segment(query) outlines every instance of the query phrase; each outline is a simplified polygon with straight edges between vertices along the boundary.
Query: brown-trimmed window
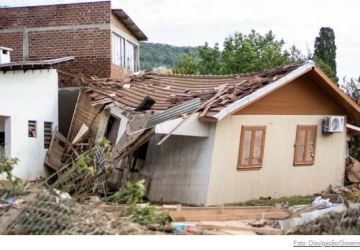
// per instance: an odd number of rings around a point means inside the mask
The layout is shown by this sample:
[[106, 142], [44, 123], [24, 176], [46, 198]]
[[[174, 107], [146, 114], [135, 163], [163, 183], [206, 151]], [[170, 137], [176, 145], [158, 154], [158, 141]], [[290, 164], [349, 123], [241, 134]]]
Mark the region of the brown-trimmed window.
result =
[[296, 166], [303, 165], [313, 165], [315, 161], [316, 144], [317, 132], [317, 125], [298, 125], [297, 127], [295, 143], [294, 158], [294, 163], [292, 163]]
[[242, 126], [241, 128], [240, 145], [239, 150], [238, 169], [261, 168], [263, 161], [264, 147], [266, 130], [266, 126]]

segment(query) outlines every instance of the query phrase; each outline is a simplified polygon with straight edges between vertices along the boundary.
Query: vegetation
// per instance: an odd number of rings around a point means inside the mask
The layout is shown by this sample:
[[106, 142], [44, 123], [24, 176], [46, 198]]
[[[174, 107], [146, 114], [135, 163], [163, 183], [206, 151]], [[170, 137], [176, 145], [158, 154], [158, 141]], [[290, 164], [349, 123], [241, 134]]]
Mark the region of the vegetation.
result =
[[[346, 93], [351, 97], [360, 105], [360, 87], [359, 89], [360, 83], [360, 76], [358, 80], [351, 78], [348, 82], [344, 76], [343, 80], [343, 83]], [[358, 137], [351, 137], [351, 139], [349, 145], [349, 154], [353, 157], [360, 161], [360, 136], [356, 136]], [[360, 127], [360, 121], [356, 121], [353, 125]]]
[[198, 52], [198, 47], [184, 47], [174, 46], [166, 44], [155, 43], [145, 42], [141, 42], [140, 49], [140, 57], [141, 69], [147, 69], [161, 66], [165, 66], [168, 68], [174, 68], [176, 64], [180, 61], [184, 55], [188, 53], [192, 53], [196, 59]]
[[301, 205], [308, 204], [312, 203], [312, 202], [314, 198], [313, 196], [291, 196], [289, 197], [283, 197], [275, 199], [271, 199], [264, 198], [253, 200], [249, 200], [249, 201], [232, 204], [230, 205], [247, 206], [273, 206], [276, 204], [286, 203], [290, 206]]
[[154, 224], [164, 225], [168, 224], [171, 220], [168, 214], [162, 212], [158, 212], [155, 208], [151, 206], [140, 208], [136, 206], [129, 206], [129, 207], [126, 212], [126, 215], [128, 215], [131, 221], [135, 222], [141, 225], [145, 225]]
[[314, 60], [321, 69], [336, 83], [338, 82], [337, 72], [336, 65], [336, 53], [335, 34], [332, 28], [326, 27], [321, 27], [319, 34], [315, 39], [314, 50]]
[[126, 186], [119, 189], [119, 191], [108, 197], [107, 198], [106, 200], [110, 202], [115, 202], [121, 204], [125, 204], [130, 205], [140, 203], [145, 193], [144, 180], [142, 180], [134, 183], [132, 182], [128, 182]]
[[24, 185], [23, 181], [20, 178], [13, 176], [12, 172], [14, 168], [17, 164], [19, 160], [16, 158], [9, 159], [7, 158], [3, 158], [0, 162], [0, 175], [5, 174], [5, 177], [8, 182], [10, 185], [11, 191], [18, 191], [22, 189]]
[[184, 73], [189, 74], [196, 74], [198, 71], [198, 64], [196, 56], [194, 53], [189, 52], [189, 53], [184, 54], [181, 61], [178, 63], [177, 63], [175, 68], [173, 72], [176, 74], [180, 74]]
[[131, 221], [135, 222], [141, 225], [155, 224], [164, 225], [170, 222], [170, 218], [167, 213], [158, 212], [153, 206], [139, 207], [136, 204], [142, 202], [145, 193], [144, 180], [139, 181], [134, 183], [129, 181], [126, 186], [119, 189], [119, 191], [108, 197], [106, 201], [114, 202], [122, 204], [127, 204], [128, 206], [124, 214], [129, 217]]
[[198, 56], [198, 60], [194, 57], [190, 57], [188, 54], [184, 55], [182, 59], [175, 67], [175, 72], [189, 74], [194, 74], [194, 72], [202, 74], [224, 74], [245, 73], [269, 69], [279, 66], [287, 64], [303, 62], [305, 59], [294, 45], [288, 50], [284, 50], [284, 46], [285, 42], [281, 39], [280, 40], [276, 39], [275, 35], [270, 31], [264, 35], [259, 34], [253, 29], [249, 34], [235, 33], [226, 38], [223, 44], [223, 50], [220, 50], [218, 42], [211, 48], [207, 42], [199, 48]]

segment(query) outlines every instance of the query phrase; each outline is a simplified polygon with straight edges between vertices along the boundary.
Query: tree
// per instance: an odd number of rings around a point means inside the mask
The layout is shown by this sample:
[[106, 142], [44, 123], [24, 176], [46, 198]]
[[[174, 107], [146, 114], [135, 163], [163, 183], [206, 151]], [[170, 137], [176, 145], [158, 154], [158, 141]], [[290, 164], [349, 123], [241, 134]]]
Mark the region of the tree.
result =
[[[302, 56], [300, 51], [293, 45], [289, 50], [284, 50], [284, 41], [276, 39], [275, 35], [270, 31], [264, 35], [262, 35], [252, 30], [249, 34], [235, 33], [226, 38], [223, 44], [223, 50], [221, 51], [217, 42], [214, 47], [210, 47], [208, 43], [206, 43], [199, 48], [198, 56], [197, 69], [200, 74], [228, 74], [245, 73], [264, 70], [287, 64], [299, 63], [304, 61], [304, 56]], [[183, 61], [179, 63], [179, 65], [175, 70], [182, 68], [182, 72], [189, 72], [189, 69], [195, 69], [194, 60], [190, 60], [190, 58], [184, 57]]]
[[177, 63], [174, 69], [174, 73], [179, 74], [197, 74], [198, 72], [198, 64], [197, 62], [194, 54], [190, 52], [189, 52], [185, 54], [184, 54], [181, 61]]
[[330, 79], [336, 83], [338, 82], [338, 79], [336, 75], [328, 64], [324, 62], [321, 58], [317, 57], [314, 57], [313, 59], [316, 65], [321, 68], [321, 69]]
[[[344, 76], [343, 81], [344, 88], [347, 94], [351, 97], [360, 105], [360, 76], [358, 80], [351, 78], [348, 82]], [[356, 136], [358, 137], [351, 137], [350, 140], [351, 138], [349, 145], [349, 151], [350, 155], [358, 160], [360, 160], [360, 136]], [[353, 123], [353, 125], [358, 126], [360, 126], [360, 121], [356, 121], [358, 122]]]
[[275, 35], [270, 31], [264, 35], [264, 36], [252, 30], [250, 34], [244, 35], [241, 33], [237, 33], [225, 39], [223, 53], [226, 73], [244, 73], [268, 69], [289, 63], [288, 55], [282, 51], [284, 44], [284, 40], [276, 40]]
[[222, 52], [220, 51], [218, 43], [214, 44], [214, 48], [209, 47], [208, 43], [206, 41], [205, 45], [200, 47], [199, 50], [199, 56], [200, 60], [199, 65], [199, 70], [200, 74], [221, 74], [223, 73], [223, 69]]
[[[321, 63], [317, 65], [325, 71], [328, 71], [328, 75], [333, 81], [337, 83], [338, 82], [336, 64], [336, 53], [335, 34], [332, 28], [328, 27], [322, 27], [320, 30], [319, 34], [320, 35], [315, 38], [314, 51], [314, 59]], [[329, 66], [329, 67], [328, 69], [325, 65], [325, 64]], [[330, 68], [331, 71], [329, 73], [329, 69]]]

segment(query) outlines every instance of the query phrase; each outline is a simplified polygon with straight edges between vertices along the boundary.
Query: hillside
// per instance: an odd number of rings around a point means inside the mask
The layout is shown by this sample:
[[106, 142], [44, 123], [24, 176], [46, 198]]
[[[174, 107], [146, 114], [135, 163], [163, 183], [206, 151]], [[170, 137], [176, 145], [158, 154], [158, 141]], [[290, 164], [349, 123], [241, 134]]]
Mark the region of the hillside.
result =
[[199, 48], [195, 47], [182, 47], [174, 46], [166, 44], [155, 43], [145, 42], [141, 42], [140, 47], [140, 57], [141, 69], [145, 69], [150, 68], [161, 66], [165, 66], [168, 68], [172, 68], [181, 60], [182, 56], [188, 52], [192, 52], [197, 54]]

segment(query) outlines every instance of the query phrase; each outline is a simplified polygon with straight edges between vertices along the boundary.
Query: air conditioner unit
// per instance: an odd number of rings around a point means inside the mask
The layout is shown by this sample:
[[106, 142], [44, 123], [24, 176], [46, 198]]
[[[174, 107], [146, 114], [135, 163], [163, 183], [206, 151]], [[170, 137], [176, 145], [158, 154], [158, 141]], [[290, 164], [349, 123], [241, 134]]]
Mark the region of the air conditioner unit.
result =
[[342, 116], [330, 116], [325, 118], [323, 126], [323, 132], [328, 133], [339, 133], [344, 131], [345, 125], [345, 118]]

